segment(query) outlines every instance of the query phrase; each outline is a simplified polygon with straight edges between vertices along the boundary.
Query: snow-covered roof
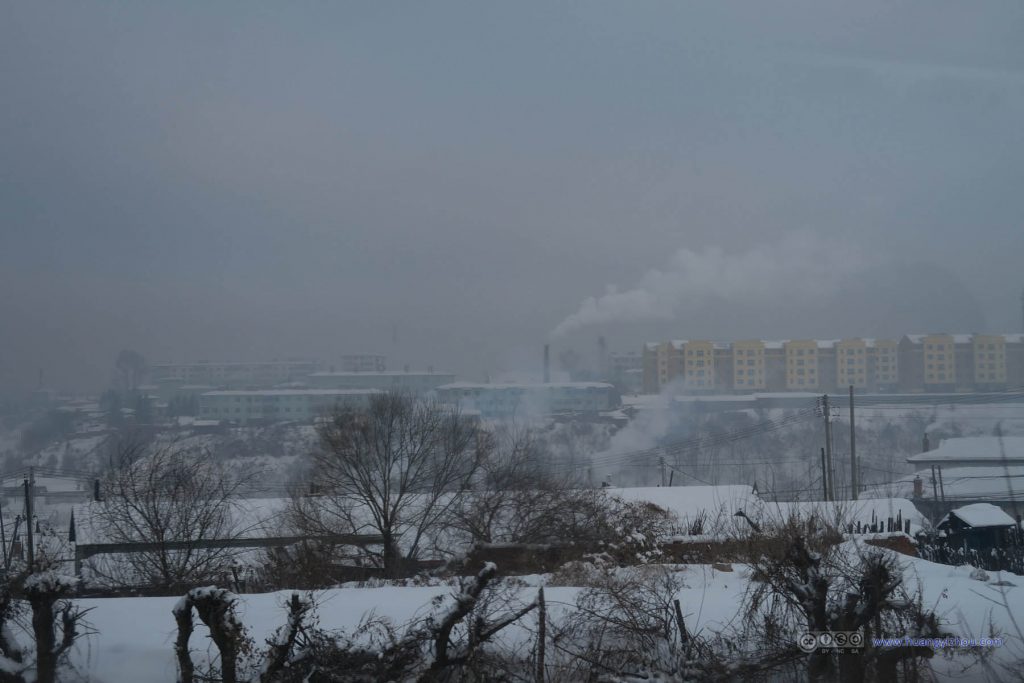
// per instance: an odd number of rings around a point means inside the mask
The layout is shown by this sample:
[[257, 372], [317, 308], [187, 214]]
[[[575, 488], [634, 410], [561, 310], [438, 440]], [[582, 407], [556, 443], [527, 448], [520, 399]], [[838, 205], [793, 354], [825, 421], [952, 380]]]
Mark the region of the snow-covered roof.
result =
[[1024, 437], [1011, 437], [976, 436], [946, 439], [941, 442], [938, 448], [908, 457], [907, 463], [935, 463], [968, 461], [979, 464], [1001, 464], [1005, 462], [1024, 463]]
[[[990, 466], [986, 467], [955, 467], [942, 469], [942, 492], [946, 500], [983, 501], [1024, 501], [1024, 466]], [[937, 495], [938, 480], [933, 489], [930, 470], [922, 470], [916, 473], [904, 476], [890, 484], [881, 484], [870, 487], [861, 495], [867, 497], [901, 496], [910, 498], [913, 494], [914, 480], [917, 476], [922, 480], [925, 498], [930, 499]]]
[[952, 510], [939, 524], [947, 522], [950, 516], [954, 515], [972, 528], [977, 528], [1015, 526], [1015, 521], [1008, 514], [998, 507], [990, 503], [976, 503]]
[[715, 512], [724, 506], [731, 513], [757, 503], [759, 499], [749, 485], [728, 485], [710, 486], [637, 487], [605, 489], [609, 494], [627, 502], [634, 501], [650, 502], [662, 508], [673, 512], [683, 519], [702, 512]]

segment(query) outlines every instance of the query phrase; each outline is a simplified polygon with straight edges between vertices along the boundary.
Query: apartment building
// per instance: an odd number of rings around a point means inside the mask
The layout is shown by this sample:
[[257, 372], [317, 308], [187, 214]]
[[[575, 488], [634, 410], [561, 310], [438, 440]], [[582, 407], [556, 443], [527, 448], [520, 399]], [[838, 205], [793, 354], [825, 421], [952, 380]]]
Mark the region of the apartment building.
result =
[[820, 375], [818, 365], [818, 342], [814, 340], [791, 340], [783, 343], [785, 355], [786, 390], [818, 390]]
[[764, 391], [766, 387], [765, 360], [765, 343], [760, 340], [748, 340], [732, 343], [733, 387], [736, 391]]
[[971, 360], [973, 364], [973, 382], [975, 386], [996, 389], [1007, 385], [1006, 339], [1000, 335], [974, 335], [970, 341], [971, 347]]
[[867, 390], [869, 386], [869, 366], [868, 341], [858, 338], [841, 340], [834, 345], [836, 360], [836, 385], [840, 387], [845, 386], [852, 386], [856, 389]]
[[665, 342], [645, 344], [643, 352], [644, 377], [643, 384], [645, 393], [658, 393], [678, 378], [682, 377], [684, 372], [684, 348], [687, 341], [681, 340], [673, 340]]
[[714, 344], [710, 341], [688, 341], [683, 344], [683, 355], [684, 379], [683, 384], [686, 389], [693, 392], [708, 392], [714, 390], [716, 385], [715, 378], [715, 371]]
[[711, 392], [844, 391], [850, 386], [865, 392], [951, 392], [1000, 391], [1010, 388], [1024, 388], [1024, 334], [993, 335], [936, 333], [906, 335], [900, 339], [849, 338], [838, 340], [745, 340], [729, 343], [683, 340], [645, 344], [643, 354], [643, 390], [649, 393], [659, 392], [674, 381], [678, 389], [690, 393]]
[[898, 366], [898, 340], [868, 340], [869, 375], [870, 389], [876, 391], [894, 391], [898, 386], [899, 371]]

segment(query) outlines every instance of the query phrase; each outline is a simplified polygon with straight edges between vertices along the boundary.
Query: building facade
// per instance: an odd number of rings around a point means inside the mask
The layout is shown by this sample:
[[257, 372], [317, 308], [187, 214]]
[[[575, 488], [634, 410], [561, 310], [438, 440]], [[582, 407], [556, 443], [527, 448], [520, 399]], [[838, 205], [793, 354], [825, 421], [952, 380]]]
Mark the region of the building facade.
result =
[[374, 389], [384, 391], [408, 391], [414, 393], [422, 393], [434, 390], [440, 386], [454, 382], [455, 377], [453, 373], [384, 371], [385, 372], [316, 372], [306, 378], [310, 387], [328, 389]]
[[1008, 389], [1024, 389], [1024, 334], [991, 335], [943, 334], [908, 334], [900, 339], [849, 338], [838, 340], [744, 340], [731, 343], [681, 340], [645, 344], [642, 352], [643, 390], [647, 393], [659, 393], [670, 386], [681, 393], [742, 393], [788, 391], [834, 392], [852, 387], [863, 392], [938, 393], [1004, 391]]
[[314, 361], [300, 360], [295, 361], [243, 362], [215, 362], [201, 361], [189, 363], [154, 363], [149, 366], [150, 381], [155, 384], [168, 380], [177, 380], [186, 385], [205, 385], [221, 387], [272, 387], [276, 385], [302, 381], [310, 374], [316, 372], [318, 368]]
[[349, 354], [341, 356], [341, 361], [340, 370], [344, 372], [383, 372], [387, 370], [387, 356], [378, 354]]
[[372, 396], [381, 392], [374, 390], [289, 389], [271, 390], [220, 390], [203, 393], [199, 397], [199, 417], [204, 420], [215, 420], [243, 425], [253, 423], [263, 423], [285, 421], [310, 421], [336, 410], [347, 409], [366, 409]]
[[562, 413], [589, 413], [612, 411], [620, 406], [620, 397], [612, 384], [593, 382], [541, 383], [531, 384], [493, 384], [460, 382], [441, 386], [438, 390], [438, 396], [443, 401], [458, 405], [467, 410], [478, 411], [483, 417], [541, 416]]

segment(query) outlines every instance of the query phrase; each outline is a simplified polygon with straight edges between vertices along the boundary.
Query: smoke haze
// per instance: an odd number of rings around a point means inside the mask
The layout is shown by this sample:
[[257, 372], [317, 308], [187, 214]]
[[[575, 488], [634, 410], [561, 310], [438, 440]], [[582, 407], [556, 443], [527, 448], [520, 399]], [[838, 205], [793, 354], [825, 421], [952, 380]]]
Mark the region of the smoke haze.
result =
[[538, 368], [540, 345], [557, 329], [558, 343], [587, 349], [603, 333], [613, 349], [635, 350], [651, 339], [879, 335], [929, 330], [1009, 332], [1019, 329], [1024, 245], [1024, 40], [1024, 5], [1018, 2], [819, 2], [483, 3], [100, 3], [86, 2], [5, 3], [0, 38], [0, 391], [33, 388], [41, 369], [50, 388], [92, 390], [104, 387], [119, 349], [134, 348], [151, 360], [236, 360], [312, 357], [331, 363], [344, 353], [383, 353], [393, 368], [435, 366], [475, 380], [509, 370]]

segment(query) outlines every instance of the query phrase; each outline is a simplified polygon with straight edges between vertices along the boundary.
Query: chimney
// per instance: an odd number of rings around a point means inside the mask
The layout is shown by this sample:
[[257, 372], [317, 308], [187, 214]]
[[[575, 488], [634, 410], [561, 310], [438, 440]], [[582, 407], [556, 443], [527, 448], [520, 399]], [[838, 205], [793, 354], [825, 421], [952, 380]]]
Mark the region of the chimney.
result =
[[919, 476], [915, 476], [915, 478], [913, 481], [913, 498], [918, 499], [923, 497], [924, 492], [923, 485], [923, 481]]
[[550, 349], [548, 344], [544, 344], [543, 365], [543, 380], [545, 384], [550, 383]]
[[922, 452], [926, 453], [930, 451], [930, 445], [929, 438], [926, 432], [923, 437], [922, 446]]

